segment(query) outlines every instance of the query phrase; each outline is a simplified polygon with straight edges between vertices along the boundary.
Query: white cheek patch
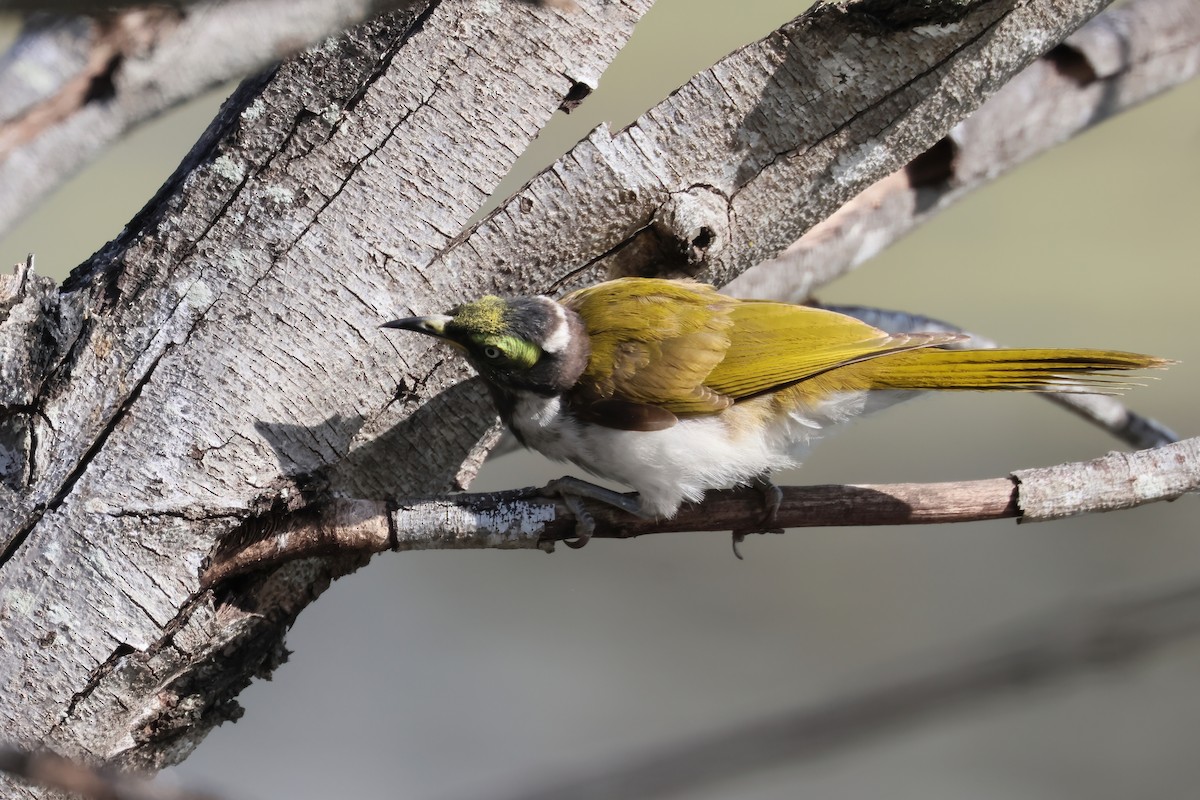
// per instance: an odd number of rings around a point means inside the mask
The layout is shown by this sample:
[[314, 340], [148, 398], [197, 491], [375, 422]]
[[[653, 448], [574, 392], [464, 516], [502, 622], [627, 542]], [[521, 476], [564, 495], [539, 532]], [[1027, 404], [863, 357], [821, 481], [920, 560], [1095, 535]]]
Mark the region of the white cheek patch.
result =
[[553, 300], [545, 299], [553, 311], [555, 318], [552, 328], [540, 347], [545, 353], [556, 354], [562, 351], [568, 344], [570, 340], [570, 331], [566, 313], [563, 307]]

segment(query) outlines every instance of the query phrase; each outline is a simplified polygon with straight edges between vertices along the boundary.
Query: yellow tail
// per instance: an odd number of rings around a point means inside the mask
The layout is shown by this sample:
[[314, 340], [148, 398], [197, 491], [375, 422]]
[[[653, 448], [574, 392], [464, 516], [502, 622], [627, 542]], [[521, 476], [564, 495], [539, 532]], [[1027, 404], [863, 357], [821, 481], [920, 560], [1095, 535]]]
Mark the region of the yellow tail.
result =
[[1138, 385], [1111, 374], [1117, 371], [1167, 367], [1175, 361], [1128, 352], [1085, 349], [1016, 349], [952, 350], [926, 348], [885, 355], [846, 367], [873, 389], [949, 390], [998, 390], [1113, 394]]

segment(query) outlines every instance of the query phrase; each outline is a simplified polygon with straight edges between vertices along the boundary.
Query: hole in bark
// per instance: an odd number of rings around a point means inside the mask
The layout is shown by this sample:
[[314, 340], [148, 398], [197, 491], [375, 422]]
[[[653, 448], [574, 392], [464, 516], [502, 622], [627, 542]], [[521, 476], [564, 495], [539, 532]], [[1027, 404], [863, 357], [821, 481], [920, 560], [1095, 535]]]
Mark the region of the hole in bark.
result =
[[592, 92], [592, 88], [586, 84], [575, 80], [560, 104], [560, 108], [563, 112], [568, 114], [580, 105], [587, 96]]
[[1090, 62], [1084, 54], [1076, 48], [1066, 44], [1059, 44], [1046, 53], [1043, 57], [1061, 74], [1081, 86], [1087, 86], [1096, 80], [1098, 76]]
[[691, 243], [694, 248], [702, 251], [707, 249], [714, 241], [715, 235], [711, 228], [703, 225], [699, 230], [698, 234], [693, 238]]
[[93, 76], [84, 95], [84, 104], [95, 102], [104, 102], [112, 99], [116, 95], [115, 78], [116, 73], [119, 69], [123, 59], [122, 55], [118, 54], [112, 57], [101, 72]]
[[112, 652], [108, 659], [108, 663], [113, 663], [119, 659], [136, 653], [138, 650], [132, 646], [126, 643], [120, 643]]
[[628, 277], [651, 277], [668, 278], [695, 277], [703, 268], [703, 251], [693, 248], [693, 242], [701, 238], [703, 233], [691, 240], [670, 235], [666, 232], [650, 227], [622, 245], [613, 252], [607, 267], [607, 278]]
[[954, 163], [958, 147], [949, 137], [943, 137], [929, 149], [912, 159], [904, 168], [905, 173], [912, 188], [934, 187], [943, 186], [954, 176]]

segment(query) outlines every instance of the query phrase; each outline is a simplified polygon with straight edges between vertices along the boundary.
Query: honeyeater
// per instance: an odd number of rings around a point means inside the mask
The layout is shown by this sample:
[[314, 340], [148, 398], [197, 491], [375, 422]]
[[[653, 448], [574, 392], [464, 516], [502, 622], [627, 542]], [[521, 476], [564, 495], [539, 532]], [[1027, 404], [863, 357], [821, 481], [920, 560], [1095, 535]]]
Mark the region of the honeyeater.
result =
[[399, 319], [383, 325], [430, 335], [458, 348], [487, 383], [500, 415], [523, 445], [637, 490], [641, 515], [670, 518], [684, 501], [700, 501], [707, 490], [755, 483], [774, 470], [796, 466], [809, 448], [829, 428], [923, 390], [1021, 390], [1045, 392], [1108, 392], [1125, 387], [1108, 372], [1162, 366], [1171, 363], [1151, 356], [1097, 349], [944, 349], [965, 337], [950, 333], [887, 333], [850, 316], [817, 308], [770, 301], [741, 300], [719, 294], [712, 286], [687, 280], [621, 278], [576, 291], [557, 301], [543, 295], [512, 298], [487, 296], [437, 315]]

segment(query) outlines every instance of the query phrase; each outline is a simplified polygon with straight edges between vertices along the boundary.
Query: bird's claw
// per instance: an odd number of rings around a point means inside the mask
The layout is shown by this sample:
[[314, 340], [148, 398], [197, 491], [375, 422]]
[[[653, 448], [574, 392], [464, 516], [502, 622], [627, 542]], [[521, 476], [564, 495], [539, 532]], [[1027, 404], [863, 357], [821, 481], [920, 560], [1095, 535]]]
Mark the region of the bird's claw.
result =
[[757, 527], [750, 528], [736, 529], [731, 532], [733, 553], [738, 560], [744, 560], [739, 547], [749, 533], [772, 534], [782, 534], [785, 530], [774, 525], [775, 520], [783, 499], [782, 490], [770, 480], [768, 475], [760, 475], [754, 479], [751, 486], [761, 493], [764, 508], [764, 512]]
[[780, 487], [773, 483], [768, 475], [764, 474], [755, 478], [751, 485], [761, 493], [764, 509], [764, 513], [760, 523], [761, 532], [783, 533], [782, 529], [773, 527], [775, 520], [783, 499], [783, 493]]
[[573, 549], [579, 549], [587, 544], [595, 530], [595, 519], [584, 505], [582, 498], [587, 497], [607, 504], [634, 514], [640, 513], [636, 501], [613, 491], [570, 476], [566, 476], [551, 481], [539, 491], [542, 495], [560, 498], [575, 518], [575, 538], [563, 542]]
[[575, 540], [565, 539], [564, 544], [573, 549], [578, 549], [584, 547], [590, 539], [595, 529], [595, 519], [584, 506], [578, 495], [562, 494], [561, 497], [575, 518]]
[[745, 540], [746, 534], [744, 531], [735, 530], [731, 532], [731, 539], [732, 551], [735, 557], [739, 560], [744, 560], [739, 548], [739, 545]]

